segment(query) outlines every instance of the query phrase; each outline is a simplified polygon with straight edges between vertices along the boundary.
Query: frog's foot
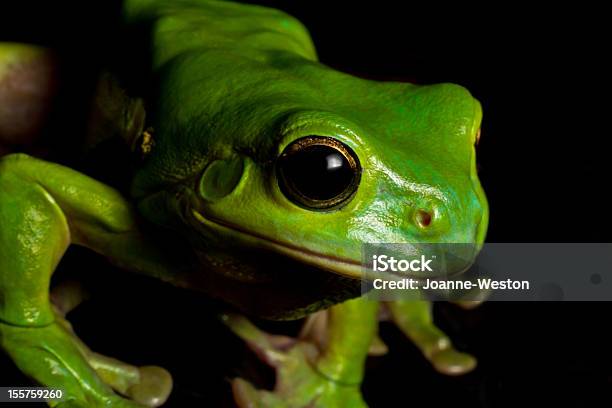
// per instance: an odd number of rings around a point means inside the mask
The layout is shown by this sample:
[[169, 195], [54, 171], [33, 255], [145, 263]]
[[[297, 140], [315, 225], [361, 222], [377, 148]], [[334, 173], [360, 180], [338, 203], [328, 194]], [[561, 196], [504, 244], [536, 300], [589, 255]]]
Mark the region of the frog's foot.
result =
[[152, 366], [137, 367], [92, 351], [77, 337], [70, 323], [66, 320], [65, 315], [88, 297], [80, 284], [69, 280], [57, 286], [51, 291], [51, 297], [57, 316], [57, 322], [70, 333], [74, 343], [103, 382], [110, 386], [119, 393], [145, 406], [152, 407], [158, 407], [166, 401], [172, 389], [172, 377], [166, 370], [160, 367]]
[[105, 356], [94, 352], [90, 352], [86, 355], [86, 359], [102, 380], [116, 391], [145, 406], [150, 407], [157, 407], [162, 405], [167, 399], [172, 389], [172, 378], [168, 371], [160, 367], [154, 366], [146, 366], [138, 367], [127, 364], [116, 359]]
[[411, 339], [438, 372], [448, 375], [460, 375], [472, 371], [476, 366], [477, 360], [469, 354], [458, 351], [454, 348], [450, 339], [439, 329], [433, 324], [430, 302], [418, 300], [400, 301], [389, 302], [385, 304], [391, 319], [406, 336]]
[[64, 402], [48, 402], [52, 406], [75, 407], [108, 407], [131, 408], [142, 407], [142, 405], [121, 397], [113, 392], [111, 388], [102, 381], [84, 357], [80, 349], [75, 343], [73, 334], [61, 324], [56, 321], [45, 326], [39, 327], [25, 327], [0, 323], [0, 344], [23, 373], [30, 377], [40, 385], [61, 390], [64, 397]]
[[320, 373], [316, 367], [322, 352], [316, 342], [306, 338], [295, 339], [287, 337], [267, 334], [260, 330], [244, 317], [229, 314], [223, 316], [223, 321], [233, 332], [243, 339], [260, 358], [276, 370], [276, 384], [273, 391], [257, 389], [245, 380], [240, 378], [234, 379], [232, 385], [233, 392], [236, 403], [241, 407], [291, 408], [296, 407], [324, 407], [328, 408], [341, 407], [367, 407], [360, 394], [360, 383], [345, 383], [341, 380], [333, 380]]

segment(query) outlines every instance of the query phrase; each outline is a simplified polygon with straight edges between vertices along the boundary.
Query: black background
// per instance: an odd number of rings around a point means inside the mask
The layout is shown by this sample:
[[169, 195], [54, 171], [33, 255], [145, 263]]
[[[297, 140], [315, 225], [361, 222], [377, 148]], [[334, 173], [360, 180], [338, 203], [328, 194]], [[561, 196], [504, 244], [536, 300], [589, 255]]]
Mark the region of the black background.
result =
[[[288, 4], [278, 1], [265, 3], [284, 9], [302, 20], [310, 30], [323, 63], [359, 75], [384, 79], [405, 79], [421, 83], [454, 82], [466, 86], [483, 105], [484, 117], [479, 154], [480, 176], [492, 207], [488, 242], [610, 242], [609, 188], [610, 161], [606, 143], [609, 136], [609, 69], [604, 65], [609, 49], [602, 12], [586, 4], [536, 8], [528, 4], [471, 9], [437, 4], [426, 7], [394, 1], [378, 1], [365, 4], [298, 1]], [[370, 358], [363, 391], [371, 407], [426, 406], [514, 407], [520, 406], [601, 407], [612, 406], [612, 335], [608, 329], [611, 306], [607, 303], [488, 303], [471, 312], [443, 303], [435, 305], [436, 320], [459, 347], [478, 356], [479, 366], [473, 373], [455, 379], [436, 374], [407, 340], [392, 326], [383, 326], [382, 336], [392, 350], [387, 357]], [[96, 292], [94, 297], [70, 315], [78, 333], [93, 349], [138, 364], [161, 364], [173, 372], [177, 384], [169, 406], [231, 406], [228, 379], [240, 374], [268, 387], [273, 375], [210, 315], [207, 302], [191, 294], [113, 270], [104, 261], [84, 251], [71, 250], [59, 275], [79, 272]], [[3, 29], [14, 39], [28, 39], [59, 47], [70, 62], [75, 76], [86, 78], [87, 60], [106, 44], [112, 7], [99, 5], [81, 9], [55, 5], [21, 8]], [[4, 357], [0, 362], [0, 385], [19, 385], [27, 383]], [[295, 325], [268, 324], [273, 329], [292, 331]]]

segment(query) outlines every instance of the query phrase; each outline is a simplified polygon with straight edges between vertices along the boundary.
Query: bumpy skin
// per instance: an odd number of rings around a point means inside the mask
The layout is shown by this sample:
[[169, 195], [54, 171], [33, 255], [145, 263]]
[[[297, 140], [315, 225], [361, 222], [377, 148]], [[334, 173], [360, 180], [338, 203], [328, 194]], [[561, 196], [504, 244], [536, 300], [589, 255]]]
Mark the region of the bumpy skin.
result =
[[[480, 106], [464, 88], [450, 84], [419, 86], [403, 83], [367, 81], [319, 65], [308, 33], [298, 21], [276, 10], [223, 2], [203, 1], [126, 0], [124, 14], [127, 25], [144, 23], [151, 28], [153, 95], [145, 122], [141, 104], [122, 93], [109, 92], [97, 101], [105, 129], [111, 128], [147, 156], [134, 176], [130, 198], [76, 170], [26, 155], [12, 154], [0, 158], [0, 344], [22, 370], [41, 384], [64, 388], [69, 400], [57, 406], [155, 406], [164, 402], [172, 383], [162, 368], [137, 368], [93, 353], [77, 339], [64, 317], [67, 290], [50, 300], [49, 279], [69, 244], [89, 247], [125, 268], [208, 293], [252, 313], [275, 318], [295, 318], [354, 295], [350, 288], [360, 272], [362, 242], [483, 242], [487, 221], [487, 204], [476, 174], [474, 147], [481, 119]], [[376, 336], [379, 304], [356, 298], [314, 315], [298, 340], [266, 335], [237, 315], [224, 316], [224, 322], [279, 371], [275, 391], [258, 391], [243, 380], [233, 382], [237, 402], [244, 406], [364, 406], [359, 390], [366, 353], [385, 349]], [[294, 140], [306, 135], [330, 136], [353, 148], [364, 168], [357, 193], [347, 205], [333, 212], [312, 211], [295, 205], [279, 189], [274, 163], [284, 148]], [[432, 325], [430, 306], [423, 302], [400, 302], [383, 306], [395, 322], [418, 345], [438, 370], [455, 375], [473, 368], [474, 360], [453, 350], [447, 337]], [[257, 261], [261, 251], [277, 257], [280, 273]], [[14, 55], [1, 61], [0, 84], [10, 70]], [[154, 143], [138, 135], [151, 125]], [[141, 226], [146, 222], [165, 232], [157, 235]], [[423, 211], [431, 216], [431, 223], [418, 222]], [[11, 137], [0, 135], [0, 145], [12, 142]], [[191, 245], [176, 245], [177, 238]]]

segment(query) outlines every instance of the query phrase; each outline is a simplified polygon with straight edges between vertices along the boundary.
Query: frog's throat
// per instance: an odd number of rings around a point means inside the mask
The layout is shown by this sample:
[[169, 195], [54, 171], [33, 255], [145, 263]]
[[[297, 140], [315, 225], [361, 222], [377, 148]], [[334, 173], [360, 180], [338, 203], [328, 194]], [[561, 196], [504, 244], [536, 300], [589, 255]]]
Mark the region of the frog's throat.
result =
[[291, 244], [285, 243], [241, 228], [221, 220], [206, 218], [196, 210], [192, 210], [193, 215], [197, 221], [205, 226], [221, 233], [228, 234], [244, 241], [251, 241], [258, 245], [310, 265], [347, 277], [354, 279], [363, 279], [363, 267], [362, 262], [326, 254], [322, 254], [314, 251]]

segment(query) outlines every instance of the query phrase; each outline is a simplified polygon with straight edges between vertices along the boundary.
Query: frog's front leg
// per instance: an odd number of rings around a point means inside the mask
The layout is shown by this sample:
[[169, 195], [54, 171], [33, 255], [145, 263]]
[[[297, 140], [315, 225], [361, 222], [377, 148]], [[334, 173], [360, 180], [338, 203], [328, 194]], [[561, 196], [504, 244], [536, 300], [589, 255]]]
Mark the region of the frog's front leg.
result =
[[[15, 154], [0, 158], [0, 344], [21, 370], [42, 385], [63, 389], [67, 400], [61, 404], [91, 407], [102, 406], [125, 407], [142, 405], [118, 396], [101, 378], [88, 361], [99, 360], [76, 337], [69, 326], [54, 309], [49, 296], [50, 277], [68, 246], [73, 243], [85, 245], [121, 262], [130, 262], [129, 256], [142, 256], [143, 249], [136, 237], [137, 230], [131, 209], [119, 193], [73, 170], [24, 155]], [[156, 406], [167, 397], [167, 389], [156, 400]], [[125, 248], [134, 249], [134, 255], [124, 254]]]
[[360, 393], [360, 386], [363, 379], [365, 361], [378, 327], [378, 303], [359, 298], [332, 307], [328, 312], [325, 340], [316, 342], [309, 338], [293, 339], [263, 333], [243, 317], [232, 315], [225, 316], [224, 320], [231, 329], [248, 343], [250, 347], [267, 362], [276, 369], [277, 375], [276, 385], [273, 391], [256, 390], [252, 385], [242, 379], [236, 379], [233, 383], [234, 396], [239, 406], [244, 407], [366, 407]]
[[460, 375], [471, 371], [476, 365], [476, 359], [470, 355], [456, 350], [448, 336], [435, 326], [433, 319], [431, 302], [420, 300], [398, 300], [384, 303], [384, 307], [390, 312], [391, 318], [396, 325], [420, 350], [437, 371], [449, 375]]

